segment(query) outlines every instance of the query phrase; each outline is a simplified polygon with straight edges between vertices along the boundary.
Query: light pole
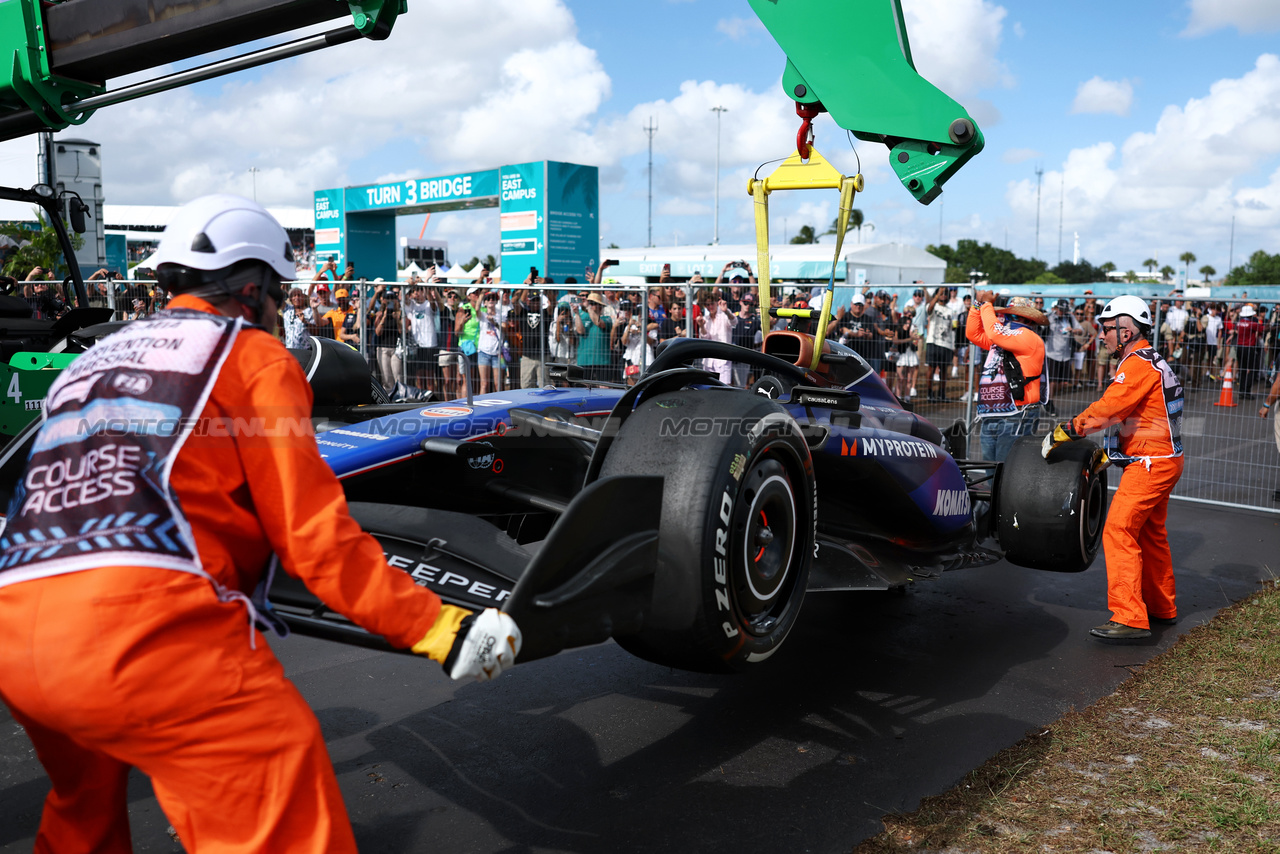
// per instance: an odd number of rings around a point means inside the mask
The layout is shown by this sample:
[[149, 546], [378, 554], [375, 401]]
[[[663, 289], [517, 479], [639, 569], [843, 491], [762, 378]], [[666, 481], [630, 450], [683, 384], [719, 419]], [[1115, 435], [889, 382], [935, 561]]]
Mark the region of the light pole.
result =
[[713, 244], [718, 246], [719, 242], [718, 226], [719, 200], [720, 156], [720, 140], [721, 114], [728, 109], [722, 106], [717, 106], [710, 109], [717, 114], [717, 134], [716, 157], [715, 184], [714, 224], [713, 239]]
[[653, 247], [652, 230], [652, 181], [653, 173], [652, 150], [653, 138], [658, 129], [656, 121], [650, 116], [649, 124], [643, 127], [648, 137], [648, 240], [646, 246]]
[[253, 185], [253, 199], [256, 204], [256, 175], [260, 170], [255, 166], [251, 166], [248, 170], [252, 177]]

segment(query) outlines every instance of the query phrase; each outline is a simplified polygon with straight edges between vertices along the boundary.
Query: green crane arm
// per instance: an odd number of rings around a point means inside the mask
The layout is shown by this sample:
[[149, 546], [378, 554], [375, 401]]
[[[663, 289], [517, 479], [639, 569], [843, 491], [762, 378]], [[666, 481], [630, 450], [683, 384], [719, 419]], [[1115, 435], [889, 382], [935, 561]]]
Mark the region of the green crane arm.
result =
[[[52, 0], [0, 0], [0, 141], [83, 122], [100, 107], [364, 37], [375, 40], [387, 38], [399, 14], [405, 13], [407, 0]], [[350, 16], [349, 26], [107, 92], [107, 80], [331, 20]]]
[[[750, 0], [750, 5], [787, 56], [782, 85], [806, 123], [819, 112], [827, 111], [836, 123], [864, 141], [883, 142], [890, 150], [890, 164], [902, 183], [917, 200], [926, 205], [941, 193], [942, 185], [985, 145], [981, 131], [962, 106], [918, 74], [914, 66], [900, 0]], [[798, 139], [798, 148], [805, 156], [805, 140]]]

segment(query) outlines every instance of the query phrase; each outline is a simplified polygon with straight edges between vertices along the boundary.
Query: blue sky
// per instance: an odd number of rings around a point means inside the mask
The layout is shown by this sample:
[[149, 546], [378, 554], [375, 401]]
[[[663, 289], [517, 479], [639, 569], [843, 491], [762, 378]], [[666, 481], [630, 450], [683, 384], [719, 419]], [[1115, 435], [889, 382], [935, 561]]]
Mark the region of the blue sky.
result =
[[[259, 199], [269, 204], [307, 206], [313, 189], [402, 177], [421, 177], [546, 157], [600, 166], [604, 241], [637, 247], [646, 241], [645, 120], [656, 116], [653, 232], [657, 245], [708, 243], [712, 236], [716, 104], [727, 106], [721, 142], [721, 243], [753, 241], [746, 179], [761, 162], [790, 153], [797, 121], [779, 83], [785, 58], [743, 0], [619, 3], [590, 0], [489, 0], [460, 7], [442, 0], [414, 0], [387, 43], [351, 45], [100, 112], [75, 133], [103, 142], [108, 202], [174, 204], [214, 190], [251, 193], [248, 167], [256, 166]], [[1221, 274], [1227, 269], [1232, 215], [1236, 215], [1235, 264], [1257, 248], [1280, 252], [1280, 7], [1278, 0], [1212, 0], [1049, 3], [1026, 0], [903, 0], [920, 73], [964, 104], [983, 127], [987, 148], [947, 184], [941, 203], [920, 207], [892, 177], [883, 145], [858, 144], [868, 189], [856, 201], [873, 226], [861, 239], [926, 244], [974, 237], [1028, 256], [1035, 250], [1035, 169], [1043, 168], [1038, 257], [1056, 264], [1061, 200], [1064, 257], [1070, 258], [1076, 231], [1084, 258], [1134, 269], [1149, 255], [1171, 264], [1188, 249]], [[433, 216], [427, 233], [449, 238], [456, 258], [496, 251], [496, 213], [476, 212]], [[831, 222], [836, 199], [815, 193], [775, 198], [775, 234]], [[855, 165], [843, 135], [828, 121], [819, 121], [817, 144], [843, 170]], [[422, 218], [404, 218], [400, 232], [417, 235]], [[0, 145], [0, 171], [15, 158]]]

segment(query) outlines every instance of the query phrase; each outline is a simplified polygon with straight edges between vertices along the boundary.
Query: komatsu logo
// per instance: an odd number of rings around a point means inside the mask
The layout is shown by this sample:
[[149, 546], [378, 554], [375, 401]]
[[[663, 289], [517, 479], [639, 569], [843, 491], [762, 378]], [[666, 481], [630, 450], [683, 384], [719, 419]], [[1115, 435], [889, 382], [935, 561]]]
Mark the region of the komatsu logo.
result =
[[971, 511], [971, 505], [968, 490], [941, 490], [937, 493], [933, 514], [940, 516], [950, 516], [969, 515]]

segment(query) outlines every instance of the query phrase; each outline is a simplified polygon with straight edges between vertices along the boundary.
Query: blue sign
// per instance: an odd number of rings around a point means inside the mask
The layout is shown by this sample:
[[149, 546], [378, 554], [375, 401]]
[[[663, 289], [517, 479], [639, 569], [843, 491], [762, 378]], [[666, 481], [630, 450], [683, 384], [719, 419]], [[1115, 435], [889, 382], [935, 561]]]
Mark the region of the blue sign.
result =
[[598, 167], [558, 162], [546, 162], [546, 220], [547, 274], [560, 283], [568, 276], [582, 277], [587, 267], [596, 268], [599, 256]]
[[501, 167], [500, 226], [501, 239], [500, 250], [505, 271], [504, 276], [508, 281], [522, 281], [525, 267], [536, 268], [541, 276], [549, 275], [546, 271], [545, 202], [545, 162], [535, 162]]
[[506, 281], [522, 282], [529, 267], [560, 282], [567, 276], [582, 277], [585, 268], [596, 266], [599, 253], [598, 168], [551, 161], [540, 161], [424, 179], [413, 179], [315, 192], [315, 248], [318, 259], [336, 258], [341, 269], [348, 261], [355, 263], [358, 276], [395, 278], [394, 216], [435, 211], [498, 206], [500, 213], [500, 251]]
[[349, 212], [384, 210], [420, 206], [427, 208], [437, 205], [455, 204], [460, 201], [487, 199], [497, 195], [498, 170], [487, 170], [479, 172], [458, 174], [426, 179], [411, 179], [388, 183], [345, 188], [344, 192], [346, 208]]

